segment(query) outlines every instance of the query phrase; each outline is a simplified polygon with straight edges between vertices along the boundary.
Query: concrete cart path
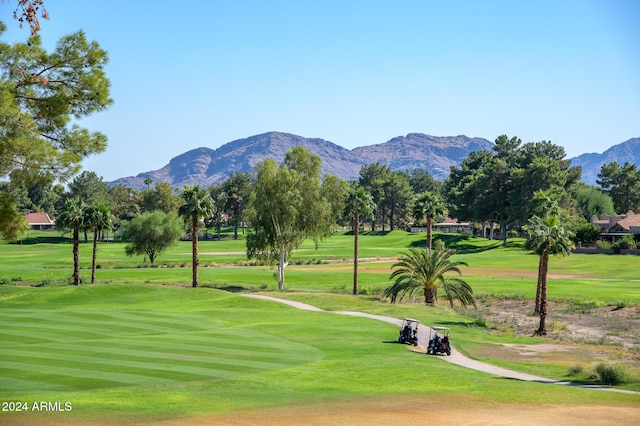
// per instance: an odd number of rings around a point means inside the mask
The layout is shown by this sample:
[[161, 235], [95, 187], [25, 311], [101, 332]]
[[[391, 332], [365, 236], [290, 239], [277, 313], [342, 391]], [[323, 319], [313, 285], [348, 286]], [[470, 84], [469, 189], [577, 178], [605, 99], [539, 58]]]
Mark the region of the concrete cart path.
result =
[[[447, 362], [475, 370], [502, 377], [526, 381], [578, 387], [598, 390], [631, 394], [640, 394], [640, 392], [619, 389], [596, 385], [586, 385], [565, 381], [559, 381], [506, 369], [495, 366], [469, 358], [459, 352], [452, 347], [452, 351], [450, 356], [442, 354], [436, 356]], [[379, 315], [348, 311], [327, 311], [311, 305], [303, 303], [264, 295], [254, 294], [242, 294], [242, 296], [272, 301], [286, 304], [299, 309], [311, 311], [320, 311], [352, 316], [363, 317], [391, 323], [400, 327], [403, 320], [391, 317]], [[418, 338], [420, 342], [429, 342], [429, 327], [420, 324], [418, 330]]]

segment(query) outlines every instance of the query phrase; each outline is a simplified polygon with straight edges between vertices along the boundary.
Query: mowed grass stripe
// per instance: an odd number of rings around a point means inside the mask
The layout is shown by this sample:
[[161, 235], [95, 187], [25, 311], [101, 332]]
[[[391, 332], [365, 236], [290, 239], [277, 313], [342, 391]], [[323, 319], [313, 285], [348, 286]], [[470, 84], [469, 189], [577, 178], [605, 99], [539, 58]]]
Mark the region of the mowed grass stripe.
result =
[[[162, 340], [154, 338], [136, 339], [135, 341], [127, 340], [92, 341], [90, 346], [82, 344], [48, 345], [41, 346], [44, 350], [62, 353], [69, 353], [84, 352], [107, 358], [119, 359], [131, 357], [136, 357], [154, 360], [170, 359], [177, 360], [187, 360], [191, 361], [201, 358], [210, 357], [244, 359], [259, 359], [265, 362], [273, 362], [279, 364], [299, 364], [309, 362], [318, 359], [320, 355], [319, 351], [304, 345], [290, 343], [285, 341], [281, 342], [281, 351], [262, 351], [259, 346], [249, 349], [239, 349], [232, 346], [218, 345], [215, 341], [209, 342], [205, 345], [182, 344], [168, 336]], [[36, 348], [29, 348], [30, 352]]]
[[47, 320], [20, 324], [16, 323], [0, 323], [4, 326], [9, 327], [14, 327], [21, 330], [41, 330], [46, 333], [53, 332], [56, 334], [64, 334], [62, 333], [55, 333], [56, 330], [73, 335], [80, 334], [81, 338], [90, 338], [89, 335], [94, 335], [98, 338], [108, 334], [119, 334], [138, 335], [147, 330], [137, 327], [133, 327], [125, 322], [112, 322], [102, 321], [98, 322], [92, 321], [65, 320], [53, 319]]
[[0, 327], [4, 327], [0, 331], [0, 340], [3, 344], [3, 346], [25, 344], [38, 344], [50, 342], [57, 342], [69, 337], [62, 334], [43, 333], [41, 328], [36, 331], [28, 331], [24, 328], [9, 329], [5, 328], [5, 324], [0, 323]]
[[[133, 336], [156, 335], [170, 333], [177, 333], [178, 329], [171, 329], [169, 330], [164, 327], [136, 327], [134, 332], [130, 326], [127, 331], [122, 324], [117, 322], [100, 324], [90, 323], [83, 323], [63, 321], [58, 321], [54, 323], [44, 321], [40, 324], [32, 324], [26, 325], [10, 324], [8, 325], [0, 323], [9, 330], [13, 329], [22, 330], [41, 331], [51, 336], [57, 334], [65, 337], [74, 336], [83, 340], [100, 339], [112, 336], [120, 336], [124, 335]], [[202, 329], [198, 329], [197, 331], [202, 331]]]
[[[175, 336], [175, 340], [179, 341], [186, 345], [191, 344], [202, 345], [202, 338], [213, 339], [217, 345], [230, 346], [238, 348], [257, 349], [264, 351], [271, 350], [275, 352], [281, 352], [283, 344], [292, 346], [299, 345], [306, 348], [305, 345], [282, 338], [276, 337], [251, 330], [237, 328], [228, 330], [215, 330], [215, 334], [203, 334], [197, 333], [183, 334]], [[161, 339], [163, 336], [153, 336]]]
[[[127, 312], [120, 315], [88, 311], [75, 312], [59, 311], [52, 313], [45, 310], [38, 312], [30, 311], [14, 317], [3, 316], [0, 327], [7, 326], [5, 337], [13, 337], [12, 344], [0, 346], [0, 358], [8, 369], [1, 385], [5, 390], [26, 390], [36, 388], [61, 390], [81, 390], [119, 387], [156, 385], [166, 383], [219, 379], [292, 367], [321, 358], [321, 352], [313, 347], [248, 329], [210, 329], [223, 326], [203, 316], [185, 315], [156, 316], [162, 324], [156, 327], [153, 317], [145, 319], [147, 329], [136, 328], [137, 334], [129, 334], [134, 327], [126, 327], [137, 321], [136, 313]], [[186, 322], [198, 324], [186, 332], [178, 327]], [[160, 334], [147, 334], [150, 328]], [[165, 327], [170, 320], [176, 327]]]
[[104, 352], [97, 356], [89, 356], [71, 353], [49, 352], [43, 353], [20, 350], [5, 350], [3, 354], [4, 360], [38, 364], [46, 363], [47, 366], [58, 365], [69, 365], [70, 362], [74, 367], [83, 368], [93, 366], [98, 369], [103, 370], [116, 366], [131, 368], [143, 375], [148, 375], [145, 371], [166, 370], [182, 371], [196, 374], [211, 375], [207, 370], [212, 369], [218, 369], [222, 367], [234, 371], [257, 372], [261, 370], [270, 370], [283, 368], [287, 363], [264, 361], [259, 354], [251, 358], [208, 356], [191, 357], [190, 359], [175, 359], [164, 357], [160, 354], [153, 356], [135, 356], [123, 357], [101, 356], [113, 354]]
[[[280, 339], [266, 338], [265, 335], [247, 330], [242, 331], [242, 338], [237, 338], [238, 330], [218, 330], [216, 334], [201, 334], [161, 336], [161, 340], [156, 345], [161, 346], [177, 346], [182, 348], [182, 352], [187, 351], [201, 351], [206, 348], [205, 353], [211, 353], [211, 347], [231, 347], [235, 350], [242, 349], [253, 352], [257, 351], [264, 352], [270, 351], [281, 356], [285, 351], [290, 351], [295, 354], [305, 354], [304, 346], [296, 347], [295, 343]], [[65, 322], [57, 323], [51, 323], [46, 326], [32, 326], [24, 324], [13, 324], [17, 327], [22, 327], [22, 330], [15, 330], [7, 329], [5, 334], [13, 334], [19, 338], [12, 342], [8, 337], [4, 339], [5, 343], [31, 343], [52, 342], [64, 340], [66, 348], [71, 341], [82, 342], [89, 340], [103, 340], [109, 334], [101, 330], [97, 335], [92, 324], [87, 324], [83, 327], [79, 327], [75, 324], [69, 324]], [[142, 350], [148, 350], [147, 346], [153, 341], [148, 340]], [[25, 337], [29, 338], [26, 342]], [[0, 335], [4, 332], [0, 331]]]
[[81, 371], [91, 375], [86, 377], [106, 377], [126, 385], [135, 385], [142, 382], [148, 384], [181, 381], [193, 381], [208, 378], [224, 378], [231, 377], [241, 374], [253, 374], [266, 369], [263, 365], [247, 365], [251, 363], [238, 364], [230, 360], [218, 360], [211, 362], [205, 367], [196, 366], [191, 363], [184, 363], [175, 365], [157, 362], [151, 363], [126, 360], [108, 360], [104, 363], [101, 359], [79, 356], [71, 356], [67, 359], [59, 359], [48, 354], [41, 356], [33, 355], [16, 360], [7, 359], [3, 360], [3, 364], [17, 366], [21, 369], [43, 368], [43, 362], [48, 371], [62, 375], [75, 376]]
[[53, 369], [45, 365], [32, 365], [24, 363], [12, 362], [3, 362], [0, 371], [3, 378], [18, 379], [24, 380], [28, 383], [35, 383], [39, 385], [33, 387], [1, 389], [1, 391], [9, 391], [13, 392], [31, 390], [54, 386], [58, 386], [54, 389], [61, 390], [81, 390], [130, 386], [132, 377], [125, 380], [120, 380], [114, 375], [110, 375], [106, 374], [100, 375], [90, 371], [76, 370], [72, 368], [63, 369], [59, 368]]
[[25, 323], [23, 321], [34, 322], [66, 321], [78, 324], [78, 317], [84, 322], [104, 324], [100, 321], [112, 322], [116, 319], [126, 322], [127, 326], [145, 328], [149, 325], [153, 327], [164, 327], [165, 331], [196, 331], [204, 328], [198, 323], [208, 319], [200, 314], [194, 315], [175, 313], [157, 313], [145, 311], [63, 311], [54, 311], [42, 309], [11, 309], [0, 313], [0, 321]]
[[148, 385], [180, 381], [184, 382], [215, 378], [228, 378], [243, 374], [255, 374], [265, 370], [282, 369], [292, 364], [222, 358], [213, 358], [208, 361], [188, 360], [173, 364], [155, 360], [136, 361], [129, 359], [116, 359], [52, 353], [53, 352], [30, 354], [19, 351], [12, 356], [7, 350], [3, 355], [3, 366], [9, 368], [5, 376], [23, 379], [30, 376], [32, 381], [68, 384], [65, 388], [76, 389]]
[[74, 312], [64, 312], [64, 315], [80, 318], [84, 321], [96, 324], [104, 325], [117, 324], [119, 325], [124, 324], [126, 328], [134, 329], [133, 335], [137, 332], [136, 330], [156, 330], [161, 332], [192, 331], [202, 330], [201, 326], [190, 325], [203, 320], [202, 316], [193, 317], [193, 321], [188, 322], [188, 318], [180, 317], [165, 318], [161, 319], [157, 318], [151, 319], [142, 319], [138, 316], [130, 314], [119, 315], [117, 312], [99, 313], [82, 311], [82, 312], [72, 311]]
[[[23, 317], [10, 322], [0, 321], [0, 336], [5, 344], [49, 342], [72, 339], [81, 340], [102, 339], [109, 336], [162, 334], [167, 333], [185, 332], [178, 327], [172, 328], [145, 324], [132, 326], [130, 320], [110, 321], [84, 321], [80, 322], [76, 319], [66, 320], [53, 314], [53, 318], [31, 318], [27, 319]], [[187, 332], [201, 331], [205, 328], [191, 327]], [[30, 339], [25, 342], [25, 338]]]
[[148, 312], [138, 312], [112, 311], [108, 314], [113, 318], [126, 321], [135, 322], [135, 324], [151, 325], [157, 327], [164, 327], [168, 330], [179, 331], [196, 331], [202, 329], [203, 327], [197, 324], [203, 320], [202, 315], [197, 316], [193, 316], [193, 322], [197, 325], [193, 325], [190, 323], [184, 323], [186, 319], [184, 315], [176, 314], [159, 314]]
[[47, 383], [35, 380], [35, 381], [25, 379], [22, 374], [20, 378], [13, 377], [9, 377], [9, 373], [8, 370], [0, 368], [0, 390], [19, 391], [29, 389], [37, 389], [40, 391], [51, 391], [60, 390], [61, 388], [60, 384], [56, 383]]

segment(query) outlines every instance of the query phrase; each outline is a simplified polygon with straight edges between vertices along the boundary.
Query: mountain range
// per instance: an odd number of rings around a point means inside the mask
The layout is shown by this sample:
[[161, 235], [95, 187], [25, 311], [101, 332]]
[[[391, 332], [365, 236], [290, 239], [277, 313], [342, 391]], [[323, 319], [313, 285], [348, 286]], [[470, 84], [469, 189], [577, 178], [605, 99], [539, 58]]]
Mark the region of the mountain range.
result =
[[582, 167], [582, 181], [594, 185], [596, 181], [602, 165], [607, 163], [616, 162], [622, 165], [626, 162], [640, 166], [640, 137], [630, 139], [625, 142], [613, 146], [601, 154], [593, 153], [586, 153], [572, 159], [572, 165]]
[[[323, 139], [311, 138], [280, 132], [270, 132], [226, 143], [216, 149], [202, 147], [190, 150], [171, 159], [168, 164], [160, 169], [141, 173], [135, 176], [124, 177], [108, 183], [112, 185], [122, 184], [137, 189], [145, 188], [145, 179], [149, 178], [154, 182], [167, 182], [178, 189], [185, 185], [199, 185], [205, 187], [222, 182], [233, 172], [252, 172], [257, 163], [269, 157], [279, 162], [283, 160], [286, 152], [295, 146], [302, 146], [322, 158], [323, 173], [329, 173], [348, 180], [357, 179], [362, 166], [377, 162], [389, 166], [392, 170], [409, 171], [416, 169], [426, 169], [435, 179], [442, 180], [448, 176], [451, 165], [457, 165], [473, 151], [482, 150], [491, 150], [494, 144], [485, 138], [471, 138], [463, 135], [442, 137], [414, 133], [394, 138], [384, 143], [359, 147], [350, 150]], [[580, 165], [583, 169], [583, 181], [594, 184], [602, 164], [613, 161], [640, 164], [640, 138], [634, 138], [613, 147], [601, 154], [584, 154], [572, 159], [572, 165]]]

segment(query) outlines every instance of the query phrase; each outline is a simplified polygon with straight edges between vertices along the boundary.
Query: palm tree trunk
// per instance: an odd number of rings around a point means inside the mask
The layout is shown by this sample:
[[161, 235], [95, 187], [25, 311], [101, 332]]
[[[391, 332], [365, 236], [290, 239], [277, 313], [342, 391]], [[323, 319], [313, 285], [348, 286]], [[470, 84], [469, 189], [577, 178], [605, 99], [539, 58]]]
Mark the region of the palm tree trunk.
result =
[[356, 295], [358, 294], [358, 249], [359, 227], [359, 216], [357, 212], [356, 212], [353, 219], [354, 239], [354, 264], [353, 287], [353, 294]]
[[286, 266], [286, 258], [285, 249], [284, 245], [281, 245], [280, 249], [278, 267], [278, 287], [279, 291], [283, 291], [285, 284], [285, 279], [284, 270]]
[[505, 219], [503, 219], [500, 224], [500, 229], [502, 234], [503, 246], [506, 246], [507, 244], [507, 225], [505, 221]]
[[198, 278], [198, 267], [199, 263], [198, 254], [198, 217], [193, 215], [192, 220], [192, 287], [199, 287]]
[[432, 248], [432, 218], [428, 215], [427, 220], [427, 247], [428, 251], [430, 252]]
[[425, 288], [424, 291], [425, 305], [431, 306], [435, 304], [435, 293], [434, 289], [429, 288]]
[[77, 222], [74, 222], [73, 227], [73, 258], [74, 262], [73, 281], [73, 285], [80, 285], [79, 268], [79, 227]]
[[539, 274], [540, 286], [540, 307], [539, 311], [540, 319], [539, 326], [534, 335], [546, 335], [546, 317], [547, 311], [546, 288], [547, 277], [548, 269], [548, 265], [549, 251], [547, 250], [542, 253], [541, 258], [541, 270]]
[[[542, 278], [544, 274], [544, 269], [549, 266], [544, 264], [545, 258], [543, 254], [541, 254], [539, 260], [538, 270], [537, 283], [536, 296], [535, 300], [534, 315], [540, 315], [540, 307], [542, 284]], [[547, 263], [548, 261], [548, 255], [547, 257]]]
[[91, 284], [95, 284], [96, 267], [97, 253], [97, 249], [98, 229], [94, 227], [93, 251], [92, 252], [92, 267]]

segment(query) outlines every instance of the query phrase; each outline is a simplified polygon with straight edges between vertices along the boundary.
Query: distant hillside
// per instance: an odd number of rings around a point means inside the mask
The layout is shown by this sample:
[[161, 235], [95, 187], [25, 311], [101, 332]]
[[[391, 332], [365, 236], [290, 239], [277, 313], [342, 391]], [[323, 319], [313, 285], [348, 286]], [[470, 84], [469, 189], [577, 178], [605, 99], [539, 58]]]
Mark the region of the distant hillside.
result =
[[402, 170], [427, 169], [435, 179], [443, 180], [448, 176], [451, 165], [459, 165], [463, 159], [467, 157], [470, 152], [481, 150], [491, 150], [494, 144], [484, 138], [470, 138], [466, 136], [440, 137], [417, 133], [411, 133], [404, 137], [400, 136], [392, 139], [386, 143], [355, 148], [352, 152], [361, 158], [367, 158], [367, 164], [378, 162], [388, 165], [392, 170]]
[[[384, 143], [360, 147], [350, 150], [325, 140], [277, 132], [271, 132], [230, 142], [215, 149], [203, 147], [191, 150], [171, 159], [167, 165], [158, 170], [141, 173], [134, 177], [124, 177], [109, 183], [113, 185], [121, 183], [133, 188], [141, 189], [146, 187], [144, 181], [148, 176], [155, 182], [167, 182], [179, 189], [185, 184], [207, 186], [221, 182], [234, 172], [252, 172], [257, 163], [269, 157], [279, 162], [284, 160], [285, 153], [295, 146], [302, 146], [322, 158], [323, 173], [329, 173], [348, 180], [357, 179], [362, 166], [378, 162], [388, 166], [393, 170], [425, 169], [436, 179], [443, 180], [448, 176], [451, 165], [457, 165], [473, 151], [492, 149], [494, 143], [482, 138], [471, 138], [464, 136], [437, 137], [418, 133], [412, 133], [394, 138]], [[640, 165], [640, 138], [634, 138], [612, 147], [601, 154], [584, 154], [570, 160], [574, 166], [582, 166], [582, 180], [594, 185], [602, 164], [615, 161], [621, 164], [628, 162]]]
[[602, 165], [612, 162], [616, 162], [622, 165], [626, 162], [640, 166], [640, 138], [633, 138], [617, 145], [613, 146], [601, 154], [593, 153], [583, 154], [572, 159], [572, 166], [582, 166], [582, 181], [592, 185], [596, 185], [596, 181]]
[[483, 149], [490, 150], [494, 144], [486, 139], [462, 136], [448, 137], [438, 137], [415, 133], [410, 134], [405, 137], [396, 137], [385, 143], [361, 147], [349, 150], [322, 139], [312, 139], [290, 134], [277, 132], [271, 132], [227, 143], [215, 150], [205, 147], [194, 149], [171, 159], [167, 165], [158, 170], [141, 173], [134, 177], [124, 177], [109, 183], [113, 185], [120, 184], [139, 189], [145, 188], [144, 180], [149, 177], [155, 182], [167, 182], [176, 187], [181, 187], [185, 184], [207, 186], [221, 182], [234, 172], [252, 172], [256, 164], [266, 158], [272, 158], [279, 162], [283, 160], [286, 152], [295, 146], [303, 146], [313, 153], [321, 157], [323, 172], [335, 175], [348, 180], [356, 179], [362, 166], [377, 162], [387, 165], [393, 170], [401, 170], [426, 169], [434, 178], [442, 180], [448, 175], [449, 166], [460, 163], [470, 152]]
[[145, 187], [144, 181], [148, 176], [155, 182], [168, 182], [175, 187], [198, 184], [204, 187], [222, 182], [230, 175], [235, 172], [252, 172], [255, 165], [266, 158], [272, 158], [278, 161], [283, 161], [286, 152], [295, 146], [303, 146], [313, 153], [320, 156], [322, 160], [323, 172], [349, 178], [357, 176], [362, 164], [351, 151], [321, 139], [310, 139], [286, 133], [272, 132], [234, 141], [223, 145], [215, 150], [204, 147], [191, 150], [170, 160], [169, 164], [158, 170], [141, 173], [134, 177], [121, 178], [109, 184], [116, 185], [122, 183], [129, 187], [141, 189]]

